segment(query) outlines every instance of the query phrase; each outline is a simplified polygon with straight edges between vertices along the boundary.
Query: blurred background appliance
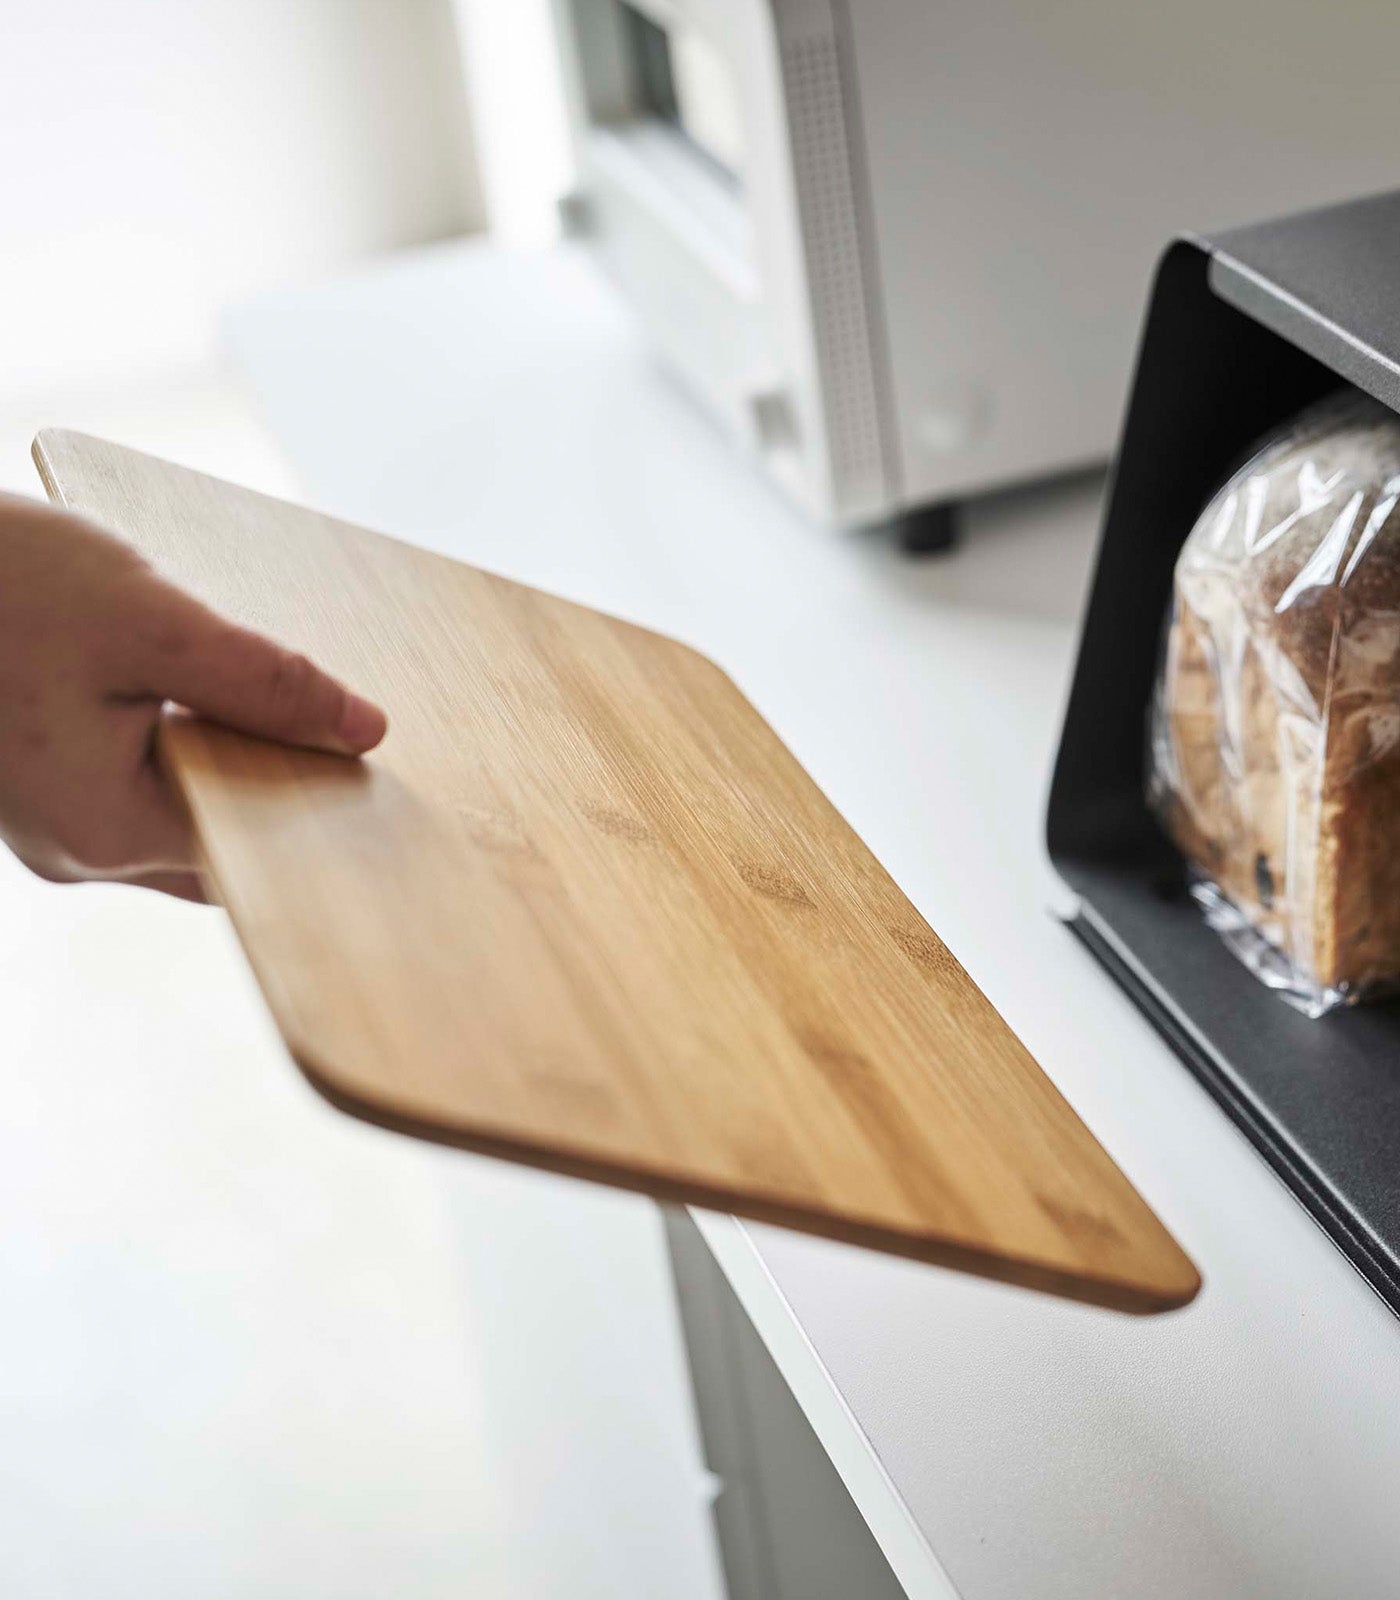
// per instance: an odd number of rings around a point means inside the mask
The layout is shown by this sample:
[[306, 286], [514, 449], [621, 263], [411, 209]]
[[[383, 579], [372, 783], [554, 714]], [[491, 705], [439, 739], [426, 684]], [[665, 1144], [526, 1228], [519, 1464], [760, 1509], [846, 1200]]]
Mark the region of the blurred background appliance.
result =
[[950, 503], [994, 486], [1068, 470], [1107, 457], [1121, 406], [1140, 307], [1159, 241], [1187, 223], [1267, 214], [1394, 182], [1400, 108], [1386, 83], [1400, 38], [1400, 14], [1353, 0], [1326, 9], [1290, 0], [1188, 0], [1168, 8], [989, 0], [556, 0], [578, 174], [563, 211], [624, 288], [671, 367], [802, 505], [824, 519], [853, 524], [902, 517], [907, 542], [934, 548], [951, 534]]

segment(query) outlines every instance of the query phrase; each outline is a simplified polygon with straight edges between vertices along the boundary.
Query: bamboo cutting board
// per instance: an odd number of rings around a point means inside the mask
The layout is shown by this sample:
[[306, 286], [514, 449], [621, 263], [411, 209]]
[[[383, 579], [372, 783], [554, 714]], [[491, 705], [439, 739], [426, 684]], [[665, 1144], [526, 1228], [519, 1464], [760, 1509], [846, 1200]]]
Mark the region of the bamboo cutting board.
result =
[[216, 893], [228, 910], [290, 1051], [313, 1084], [338, 1107], [377, 1123], [462, 1147], [778, 1223], [1125, 1310], [1151, 1312], [1188, 1302], [1200, 1279], [1179, 1248], [920, 915], [721, 669], [674, 640], [404, 544], [88, 437], [51, 431], [34, 448], [50, 496], [120, 532], [166, 574], [224, 612], [305, 652], [388, 709], [389, 738], [363, 763], [289, 749], [181, 718], [166, 729], [166, 758], [191, 808]]

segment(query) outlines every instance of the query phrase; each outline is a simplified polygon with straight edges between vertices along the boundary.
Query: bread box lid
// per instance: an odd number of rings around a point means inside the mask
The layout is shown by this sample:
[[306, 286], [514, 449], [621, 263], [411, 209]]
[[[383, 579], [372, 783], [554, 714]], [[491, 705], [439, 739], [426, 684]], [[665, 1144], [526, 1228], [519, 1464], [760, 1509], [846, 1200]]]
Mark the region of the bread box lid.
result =
[[1181, 238], [1166, 251], [1153, 286], [1107, 506], [1098, 560], [1049, 802], [1048, 837], [1052, 861], [1079, 901], [1072, 926], [1132, 995], [1382, 1296], [1400, 1311], [1400, 1006], [1359, 1007], [1313, 1022], [1284, 1005], [1226, 952], [1186, 893], [1181, 863], [1148, 812], [1144, 794], [1146, 717], [1176, 557], [1201, 508], [1259, 438], [1307, 404], [1347, 382], [1400, 410], [1400, 192], [1205, 237]]
[[1200, 1283], [1192, 1264], [892, 880], [722, 670], [677, 641], [390, 539], [77, 434], [45, 433], [35, 451], [50, 494], [126, 536], [169, 576], [225, 612], [308, 653], [389, 710], [390, 736], [364, 763], [280, 747], [185, 718], [166, 725], [163, 754], [190, 806], [208, 866], [294, 1059], [324, 1096], [352, 1114], [429, 1139], [775, 1222], [1112, 1307], [1145, 1313], [1189, 1301]]

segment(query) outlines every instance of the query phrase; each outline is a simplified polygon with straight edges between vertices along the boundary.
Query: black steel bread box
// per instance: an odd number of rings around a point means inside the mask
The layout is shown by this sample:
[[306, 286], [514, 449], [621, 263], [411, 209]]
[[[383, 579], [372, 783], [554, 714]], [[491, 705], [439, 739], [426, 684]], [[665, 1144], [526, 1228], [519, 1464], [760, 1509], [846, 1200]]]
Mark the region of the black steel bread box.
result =
[[1145, 802], [1146, 719], [1177, 555], [1200, 510], [1259, 437], [1346, 381], [1400, 412], [1400, 193], [1392, 193], [1205, 238], [1183, 237], [1166, 251], [1155, 280], [1109, 496], [1099, 555], [1049, 802], [1048, 839], [1051, 860], [1079, 903], [1071, 927], [1132, 996], [1382, 1297], [1400, 1312], [1400, 1003], [1341, 1010], [1314, 1022], [1286, 1006], [1225, 950], [1186, 891], [1185, 869]]

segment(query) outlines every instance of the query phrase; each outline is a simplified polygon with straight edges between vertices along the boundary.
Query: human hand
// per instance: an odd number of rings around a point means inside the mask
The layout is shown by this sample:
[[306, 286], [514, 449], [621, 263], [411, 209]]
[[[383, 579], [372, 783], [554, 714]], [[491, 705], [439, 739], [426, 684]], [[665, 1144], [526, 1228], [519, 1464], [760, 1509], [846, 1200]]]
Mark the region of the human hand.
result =
[[29, 868], [50, 881], [105, 879], [136, 883], [201, 900], [189, 819], [156, 760], [156, 735], [168, 700], [215, 722], [286, 743], [356, 756], [376, 746], [386, 733], [385, 714], [294, 653], [226, 620], [157, 575], [133, 549], [83, 519], [29, 500], [0, 494], [0, 836]]

